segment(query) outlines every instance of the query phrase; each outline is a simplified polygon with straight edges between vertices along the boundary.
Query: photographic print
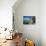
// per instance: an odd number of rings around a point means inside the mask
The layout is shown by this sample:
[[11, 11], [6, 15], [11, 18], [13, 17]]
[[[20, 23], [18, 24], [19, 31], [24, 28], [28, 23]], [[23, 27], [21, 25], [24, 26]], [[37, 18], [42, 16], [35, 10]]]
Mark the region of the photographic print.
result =
[[23, 16], [23, 24], [35, 24], [35, 16]]

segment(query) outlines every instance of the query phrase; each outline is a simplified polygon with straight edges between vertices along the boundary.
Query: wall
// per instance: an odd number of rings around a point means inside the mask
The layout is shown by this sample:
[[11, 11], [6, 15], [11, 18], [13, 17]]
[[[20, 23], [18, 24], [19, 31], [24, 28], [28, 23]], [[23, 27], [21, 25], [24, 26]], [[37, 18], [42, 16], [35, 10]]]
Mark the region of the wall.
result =
[[41, 37], [42, 39], [41, 38], [42, 42], [42, 46], [46, 46], [46, 0], [42, 0], [41, 3]]
[[[34, 40], [36, 44], [36, 46], [41, 46], [41, 27], [40, 23], [41, 19], [41, 0], [23, 0], [18, 6], [17, 4], [15, 5], [14, 4], [15, 9], [14, 7], [14, 17], [16, 18], [15, 21], [16, 19], [15, 23], [16, 23], [15, 26], [16, 30], [18, 30], [18, 32], [22, 32], [23, 33], [23, 37], [29, 39]], [[33, 25], [24, 25], [23, 22], [23, 16], [36, 16], [36, 23]], [[17, 21], [18, 22], [16, 22], [16, 21]], [[17, 5], [17, 7], [16, 6]]]

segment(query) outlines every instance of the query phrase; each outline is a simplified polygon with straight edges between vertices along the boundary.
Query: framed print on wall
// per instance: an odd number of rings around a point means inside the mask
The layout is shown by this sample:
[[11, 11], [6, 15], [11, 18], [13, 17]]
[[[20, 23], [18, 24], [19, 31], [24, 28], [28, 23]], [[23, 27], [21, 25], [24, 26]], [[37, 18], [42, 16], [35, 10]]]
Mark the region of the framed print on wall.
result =
[[34, 16], [23, 16], [23, 24], [35, 24], [36, 22], [35, 18], [37, 17]]

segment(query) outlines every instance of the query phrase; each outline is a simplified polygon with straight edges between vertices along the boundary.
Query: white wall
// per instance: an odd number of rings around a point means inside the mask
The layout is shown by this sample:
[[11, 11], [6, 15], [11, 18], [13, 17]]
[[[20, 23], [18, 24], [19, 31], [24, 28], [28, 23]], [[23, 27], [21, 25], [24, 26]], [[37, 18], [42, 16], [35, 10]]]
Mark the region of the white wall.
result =
[[[41, 0], [41, 2], [40, 2], [40, 0], [32, 0], [30, 2], [24, 2], [22, 1], [21, 5], [14, 5], [14, 8], [13, 9], [15, 9], [15, 11], [13, 10], [15, 14], [15, 18], [16, 18], [15, 24], [16, 23], [16, 26], [15, 26], [16, 28], [19, 32], [23, 32], [24, 33], [24, 36], [27, 36], [27, 34], [30, 34], [28, 36], [30, 35], [31, 37], [30, 37], [32, 39], [32, 38], [36, 41], [38, 46], [39, 46], [39, 43], [42, 44], [41, 46], [46, 46], [46, 0]], [[31, 16], [36, 16], [36, 24], [35, 25], [23, 25], [23, 16], [28, 16], [28, 15], [31, 15]], [[41, 3], [41, 6], [40, 6], [40, 3]], [[17, 19], [16, 16], [17, 16]], [[16, 7], [16, 6], [18, 6]], [[16, 22], [16, 21], [18, 21]], [[28, 9], [29, 8], [29, 9]], [[40, 11], [41, 11], [41, 12]], [[29, 37], [28, 38], [29, 38]], [[40, 40], [40, 41], [39, 41]], [[39, 41], [39, 42], [38, 41]], [[41, 43], [40, 42], [41, 42]]]
[[41, 37], [42, 39], [41, 38], [42, 42], [42, 46], [46, 46], [46, 0], [42, 0], [41, 3]]
[[12, 7], [16, 1], [17, 0], [0, 0], [0, 27], [6, 27], [10, 29], [12, 28]]
[[[28, 37], [26, 38], [31, 39], [35, 41], [36, 45], [37, 46], [42, 46], [40, 45], [41, 43], [41, 27], [40, 23], [41, 19], [41, 0], [23, 0], [21, 4], [17, 6], [17, 9], [15, 6], [17, 5], [14, 5], [15, 8], [14, 10], [15, 10], [14, 14], [15, 12], [14, 16], [15, 14], [15, 19], [17, 15], [17, 19], [16, 20], [17, 20], [17, 24], [16, 24], [15, 25], [18, 31], [18, 32], [22, 32], [25, 38]], [[36, 24], [32, 25], [24, 25], [23, 22], [23, 16], [36, 16]], [[15, 24], [16, 22], [15, 20]]]

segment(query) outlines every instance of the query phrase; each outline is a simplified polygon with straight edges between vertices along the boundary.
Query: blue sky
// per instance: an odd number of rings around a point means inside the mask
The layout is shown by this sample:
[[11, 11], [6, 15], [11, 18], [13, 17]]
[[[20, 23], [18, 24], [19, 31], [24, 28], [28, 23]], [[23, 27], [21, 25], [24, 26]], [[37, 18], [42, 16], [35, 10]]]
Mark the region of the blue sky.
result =
[[25, 20], [29, 20], [32, 19], [32, 16], [23, 16], [24, 21]]

